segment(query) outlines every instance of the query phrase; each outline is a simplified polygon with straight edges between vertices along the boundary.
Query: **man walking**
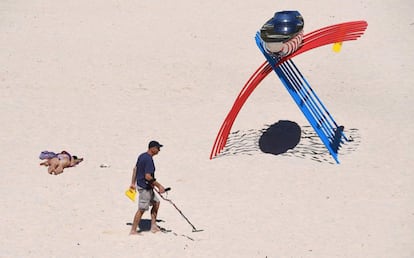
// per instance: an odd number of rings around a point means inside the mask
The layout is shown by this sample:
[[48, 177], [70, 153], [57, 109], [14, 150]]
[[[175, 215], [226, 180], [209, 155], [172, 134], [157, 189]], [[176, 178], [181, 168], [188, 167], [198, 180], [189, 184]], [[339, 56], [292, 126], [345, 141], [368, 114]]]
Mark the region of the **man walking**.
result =
[[155, 233], [161, 230], [156, 224], [157, 213], [159, 208], [160, 202], [154, 192], [154, 187], [161, 193], [165, 192], [164, 187], [155, 179], [155, 167], [153, 157], [159, 153], [160, 149], [163, 145], [156, 141], [149, 142], [147, 152], [140, 154], [137, 160], [136, 165], [133, 170], [132, 178], [130, 188], [136, 189], [139, 193], [138, 202], [138, 209], [135, 215], [131, 229], [130, 234], [134, 235], [138, 234], [137, 229], [143, 214], [146, 211], [152, 206], [151, 213], [151, 231]]

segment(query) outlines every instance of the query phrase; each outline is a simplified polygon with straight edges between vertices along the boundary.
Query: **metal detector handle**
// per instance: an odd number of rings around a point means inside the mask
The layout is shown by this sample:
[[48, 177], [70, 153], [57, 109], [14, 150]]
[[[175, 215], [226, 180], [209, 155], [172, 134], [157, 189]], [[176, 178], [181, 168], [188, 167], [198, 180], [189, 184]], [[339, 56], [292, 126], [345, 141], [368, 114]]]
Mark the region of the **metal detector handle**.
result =
[[171, 190], [171, 187], [168, 187], [164, 189], [166, 193], [167, 192]]

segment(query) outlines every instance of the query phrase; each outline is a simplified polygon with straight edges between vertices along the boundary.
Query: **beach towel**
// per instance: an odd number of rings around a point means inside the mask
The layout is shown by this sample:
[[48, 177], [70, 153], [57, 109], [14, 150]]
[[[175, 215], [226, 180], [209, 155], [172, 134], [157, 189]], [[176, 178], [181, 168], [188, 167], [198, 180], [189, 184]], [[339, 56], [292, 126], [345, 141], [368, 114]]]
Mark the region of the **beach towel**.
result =
[[58, 156], [57, 155], [57, 154], [53, 152], [47, 151], [42, 151], [39, 156], [39, 159], [43, 160], [46, 159], [51, 159]]

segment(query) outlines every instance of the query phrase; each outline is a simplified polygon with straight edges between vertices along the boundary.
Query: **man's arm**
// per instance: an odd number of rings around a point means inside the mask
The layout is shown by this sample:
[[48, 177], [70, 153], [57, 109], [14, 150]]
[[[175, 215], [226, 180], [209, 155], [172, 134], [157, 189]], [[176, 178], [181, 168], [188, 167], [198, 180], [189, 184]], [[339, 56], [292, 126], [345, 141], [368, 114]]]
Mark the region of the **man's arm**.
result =
[[136, 172], [137, 168], [136, 165], [133, 169], [132, 177], [131, 182], [130, 188], [136, 189]]
[[164, 187], [151, 176], [151, 174], [147, 173], [145, 175], [146, 182], [147, 180], [151, 185], [152, 187], [156, 187], [158, 189], [159, 193], [164, 193], [165, 191]]

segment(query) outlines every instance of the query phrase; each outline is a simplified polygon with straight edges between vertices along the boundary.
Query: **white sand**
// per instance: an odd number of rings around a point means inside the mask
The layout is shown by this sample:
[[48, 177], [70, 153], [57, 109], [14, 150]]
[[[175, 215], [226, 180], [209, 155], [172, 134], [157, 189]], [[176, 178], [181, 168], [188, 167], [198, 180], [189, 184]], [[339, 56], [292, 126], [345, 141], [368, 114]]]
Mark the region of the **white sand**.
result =
[[[414, 164], [412, 155], [414, 120], [413, 99], [414, 22], [412, 1], [263, 1], [259, 0], [234, 1], [100, 1], [2, 0], [0, 5], [0, 102], [1, 226], [0, 257], [383, 257], [414, 257]], [[294, 58], [296, 63], [339, 123], [358, 130], [360, 144], [352, 151], [339, 156], [340, 165], [289, 156], [266, 155], [257, 151], [250, 155], [228, 155], [212, 160], [208, 159], [217, 131], [242, 86], [264, 59], [255, 45], [254, 34], [274, 12], [287, 9], [299, 10], [305, 18], [305, 32], [344, 21], [367, 20], [369, 25], [365, 35], [357, 41], [345, 43], [340, 54], [333, 53], [329, 45]], [[137, 155], [146, 149], [147, 141], [157, 139], [166, 146], [155, 159], [158, 181], [173, 189], [169, 196], [201, 232], [192, 234], [191, 227], [169, 203], [163, 202], [159, 213], [160, 225], [177, 233], [157, 234], [145, 232], [139, 237], [128, 236], [129, 226], [137, 206], [124, 196]], [[251, 96], [236, 121], [233, 130], [260, 129], [281, 119], [289, 119], [304, 127], [308, 124], [273, 72]], [[41, 150], [59, 151], [64, 149], [86, 159], [82, 164], [57, 176], [50, 176], [37, 158]], [[111, 164], [110, 168], [99, 168], [102, 163]]]

